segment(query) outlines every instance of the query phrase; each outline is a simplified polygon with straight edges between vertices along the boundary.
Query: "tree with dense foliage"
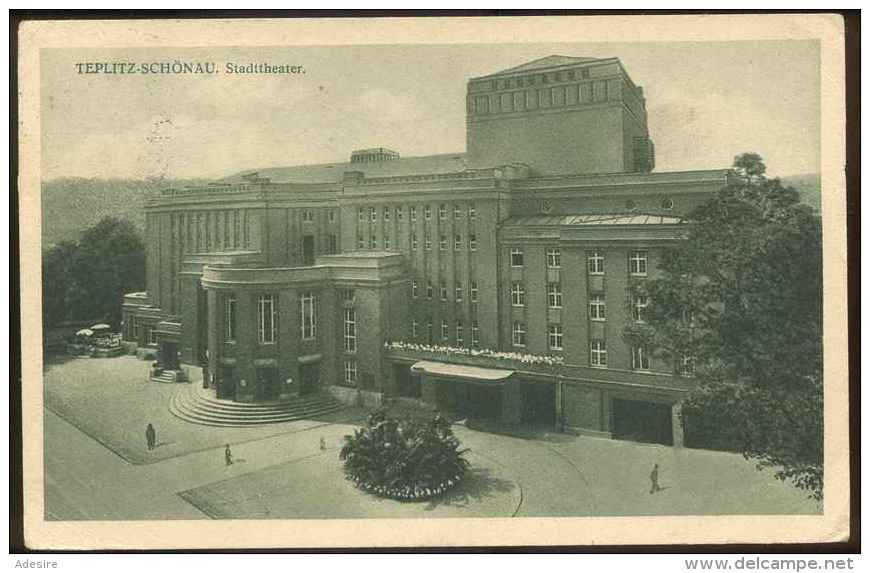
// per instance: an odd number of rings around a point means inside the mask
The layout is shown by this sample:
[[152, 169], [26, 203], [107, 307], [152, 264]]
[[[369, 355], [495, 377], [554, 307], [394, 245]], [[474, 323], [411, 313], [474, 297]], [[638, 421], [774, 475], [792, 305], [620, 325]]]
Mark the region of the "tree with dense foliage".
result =
[[775, 179], [765, 178], [765, 166], [758, 154], [744, 154], [735, 158], [733, 180], [708, 202], [693, 210], [685, 219], [685, 239], [664, 254], [657, 277], [634, 287], [649, 296], [650, 304], [644, 313], [645, 325], [627, 327], [625, 337], [631, 343], [647, 346], [674, 365], [675, 373], [695, 377], [699, 385], [682, 406], [687, 445], [739, 451], [762, 467], [774, 467], [778, 478], [788, 480], [821, 500], [823, 477], [822, 294], [821, 220], [810, 207], [801, 204], [798, 192]]
[[106, 217], [84, 232], [78, 243], [65, 241], [47, 251], [43, 257], [43, 312], [45, 325], [53, 325], [65, 320], [96, 320], [107, 321], [115, 325], [119, 325], [122, 300], [124, 293], [145, 289], [145, 248], [140, 234], [128, 220], [111, 217]]
[[398, 419], [389, 417], [383, 412], [376, 412], [370, 415], [365, 426], [355, 431], [353, 436], [345, 436], [345, 443], [340, 453], [346, 475], [361, 489], [391, 498], [410, 501], [430, 498], [441, 494], [461, 482], [469, 466], [464, 454], [468, 451], [460, 449], [460, 442], [453, 434], [449, 423], [439, 415], [435, 415], [429, 422], [421, 422], [410, 418]]

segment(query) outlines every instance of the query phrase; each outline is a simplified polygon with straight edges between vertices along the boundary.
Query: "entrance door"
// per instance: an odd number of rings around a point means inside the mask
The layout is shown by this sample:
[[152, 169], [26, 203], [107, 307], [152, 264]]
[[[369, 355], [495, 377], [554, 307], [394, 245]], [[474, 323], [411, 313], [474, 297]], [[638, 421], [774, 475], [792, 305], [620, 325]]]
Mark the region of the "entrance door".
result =
[[255, 391], [255, 400], [262, 401], [277, 400], [279, 393], [279, 384], [276, 367], [261, 367], [257, 369], [257, 385]]
[[236, 385], [234, 367], [225, 365], [221, 367], [220, 377], [216, 391], [218, 399], [235, 399], [235, 391]]
[[522, 421], [526, 423], [548, 425], [555, 424], [555, 384], [547, 382], [526, 382], [521, 384], [521, 392], [523, 404], [523, 408]]
[[163, 342], [161, 346], [161, 357], [164, 369], [171, 370], [179, 370], [178, 349], [178, 345], [174, 342]]
[[497, 385], [476, 384], [460, 380], [438, 380], [436, 388], [436, 396], [439, 409], [459, 418], [466, 418], [474, 420], [496, 420], [500, 418], [501, 412], [501, 387]]
[[634, 400], [612, 399], [612, 407], [613, 437], [632, 441], [673, 445], [673, 440], [671, 418], [671, 406], [667, 404]]
[[300, 375], [301, 379], [300, 384], [300, 395], [307, 395], [318, 391], [319, 387], [319, 363], [313, 363], [311, 364], [303, 364], [300, 368]]

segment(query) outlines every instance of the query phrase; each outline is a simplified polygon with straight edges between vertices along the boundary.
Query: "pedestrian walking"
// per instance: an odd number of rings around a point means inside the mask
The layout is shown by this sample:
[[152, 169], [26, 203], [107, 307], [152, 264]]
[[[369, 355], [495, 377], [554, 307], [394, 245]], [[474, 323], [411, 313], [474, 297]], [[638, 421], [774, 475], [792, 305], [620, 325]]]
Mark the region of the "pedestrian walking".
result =
[[658, 483], [659, 475], [659, 467], [657, 463], [655, 463], [650, 475], [651, 485], [650, 494], [656, 493], [662, 489]]
[[227, 444], [225, 448], [225, 462], [227, 466], [229, 466], [233, 464], [233, 456], [229, 444]]
[[320, 439], [320, 450], [326, 450], [326, 442], [325, 437], [321, 436]]
[[156, 432], [152, 424], [148, 422], [145, 433], [147, 446], [147, 450], [153, 450], [156, 444]]

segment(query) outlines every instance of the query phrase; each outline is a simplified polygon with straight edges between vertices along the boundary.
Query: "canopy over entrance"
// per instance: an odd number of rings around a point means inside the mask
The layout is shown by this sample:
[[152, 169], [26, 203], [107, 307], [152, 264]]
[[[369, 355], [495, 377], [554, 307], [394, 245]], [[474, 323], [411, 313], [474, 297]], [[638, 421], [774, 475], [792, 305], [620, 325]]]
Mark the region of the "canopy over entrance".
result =
[[465, 381], [493, 384], [500, 384], [505, 382], [515, 371], [509, 370], [497, 369], [463, 365], [429, 361], [418, 361], [410, 368], [414, 373], [453, 379], [459, 379]]

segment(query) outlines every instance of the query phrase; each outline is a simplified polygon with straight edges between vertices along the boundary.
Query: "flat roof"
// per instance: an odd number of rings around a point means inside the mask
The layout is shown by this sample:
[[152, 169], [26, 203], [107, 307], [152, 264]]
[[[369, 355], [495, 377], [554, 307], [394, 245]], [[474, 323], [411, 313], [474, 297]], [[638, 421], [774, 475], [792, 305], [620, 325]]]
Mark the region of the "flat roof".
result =
[[679, 217], [652, 214], [632, 213], [619, 213], [615, 214], [583, 214], [548, 216], [544, 215], [509, 218], [503, 225], [510, 226], [614, 226], [637, 225], [677, 225], [683, 220]]

